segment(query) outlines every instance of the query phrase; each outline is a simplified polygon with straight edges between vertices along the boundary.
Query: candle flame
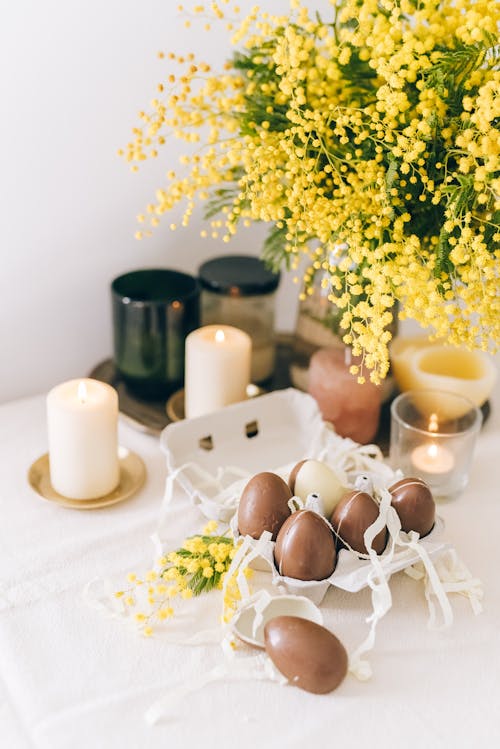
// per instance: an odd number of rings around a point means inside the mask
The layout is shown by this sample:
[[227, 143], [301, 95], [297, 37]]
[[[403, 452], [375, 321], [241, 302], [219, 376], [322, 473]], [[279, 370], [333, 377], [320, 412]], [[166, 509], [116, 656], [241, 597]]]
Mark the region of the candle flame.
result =
[[87, 399], [87, 389], [86, 385], [84, 381], [81, 381], [78, 386], [78, 390], [77, 395], [79, 402], [82, 404], [86, 403]]
[[438, 422], [438, 418], [437, 414], [433, 413], [430, 415], [429, 422], [428, 431], [433, 432], [438, 432], [439, 428]]
[[437, 456], [438, 452], [438, 448], [436, 444], [430, 444], [428, 448], [428, 453], [429, 457], [434, 458]]
[[224, 342], [225, 340], [225, 335], [223, 330], [218, 329], [215, 334], [215, 341], [219, 343]]

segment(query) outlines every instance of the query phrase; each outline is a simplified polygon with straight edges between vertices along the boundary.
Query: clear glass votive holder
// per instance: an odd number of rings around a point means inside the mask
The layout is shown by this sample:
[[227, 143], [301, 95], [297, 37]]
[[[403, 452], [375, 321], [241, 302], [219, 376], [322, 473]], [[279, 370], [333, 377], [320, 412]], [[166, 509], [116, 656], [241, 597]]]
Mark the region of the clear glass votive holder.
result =
[[452, 499], [462, 492], [468, 482], [469, 467], [472, 459], [477, 435], [482, 423], [482, 414], [479, 408], [465, 397], [454, 393], [436, 390], [412, 390], [401, 394], [395, 398], [391, 405], [390, 460], [393, 469], [400, 469], [404, 475], [421, 478], [428, 484], [436, 500]]

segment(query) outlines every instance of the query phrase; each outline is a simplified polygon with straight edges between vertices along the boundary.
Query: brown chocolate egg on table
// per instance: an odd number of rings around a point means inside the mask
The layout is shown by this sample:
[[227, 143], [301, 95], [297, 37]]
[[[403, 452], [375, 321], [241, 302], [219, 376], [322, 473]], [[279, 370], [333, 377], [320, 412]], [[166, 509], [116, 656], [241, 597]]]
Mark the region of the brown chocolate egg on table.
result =
[[276, 474], [269, 472], [261, 472], [252, 477], [243, 490], [239, 503], [238, 514], [238, 529], [241, 535], [249, 535], [256, 539], [260, 538], [262, 532], [266, 530], [271, 532], [273, 541], [276, 539], [279, 530], [292, 511], [288, 506], [288, 501], [292, 496], [290, 489], [283, 479]]
[[277, 536], [274, 554], [276, 566], [280, 574], [284, 576], [302, 580], [322, 580], [327, 578], [334, 572], [336, 561], [335, 539], [332, 532], [322, 516], [311, 510], [301, 510], [292, 514], [283, 524]]
[[337, 503], [345, 492], [345, 488], [336, 474], [328, 465], [320, 461], [311, 459], [301, 461], [295, 465], [290, 474], [288, 483], [293, 494], [305, 501], [310, 494], [314, 493], [319, 495], [322, 501], [325, 515], [329, 516]]
[[[353, 490], [344, 495], [337, 505], [331, 517], [332, 526], [344, 544], [360, 554], [368, 554], [364, 539], [364, 534], [368, 527], [374, 523], [379, 514], [379, 507], [376, 501], [370, 494], [357, 490]], [[372, 547], [377, 554], [381, 554], [387, 543], [387, 530], [385, 526], [373, 540]]]
[[391, 503], [400, 518], [402, 530], [406, 532], [415, 531], [422, 537], [431, 532], [435, 522], [435, 502], [430, 489], [424, 481], [418, 478], [406, 477], [397, 482], [388, 489], [392, 497]]
[[322, 694], [330, 692], [337, 688], [346, 676], [348, 668], [348, 657], [345, 648], [335, 635], [321, 625], [306, 619], [293, 616], [278, 616], [267, 622], [264, 629], [265, 649], [275, 666], [292, 684], [304, 690], [317, 694]]

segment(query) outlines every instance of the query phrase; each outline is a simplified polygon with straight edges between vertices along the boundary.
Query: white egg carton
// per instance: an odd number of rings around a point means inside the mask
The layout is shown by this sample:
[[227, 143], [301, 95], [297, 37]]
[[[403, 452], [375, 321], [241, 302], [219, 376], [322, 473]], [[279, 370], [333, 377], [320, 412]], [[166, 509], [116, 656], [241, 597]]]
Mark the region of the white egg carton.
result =
[[229, 406], [209, 415], [168, 425], [161, 435], [161, 447], [166, 455], [168, 474], [180, 484], [207, 518], [228, 522], [237, 508], [241, 489], [252, 475], [264, 471], [273, 471], [286, 476], [295, 463], [305, 458], [316, 458], [329, 464], [346, 486], [354, 483], [354, 477], [366, 471], [380, 484], [385, 486], [394, 480], [395, 474], [382, 460], [380, 449], [373, 445], [361, 446], [351, 440], [339, 437], [323, 419], [314, 398], [300, 391], [289, 388]]
[[[308, 457], [322, 460], [334, 470], [346, 487], [353, 486], [357, 477], [366, 474], [377, 490], [384, 490], [400, 477], [384, 462], [379, 448], [373, 445], [361, 446], [349, 439], [341, 438], [323, 421], [316, 402], [311, 396], [291, 388], [265, 395], [228, 407], [209, 415], [167, 426], [161, 437], [161, 446], [166, 455], [168, 472], [165, 513], [173, 493], [173, 483], [178, 482], [194, 503], [207, 518], [229, 523], [236, 515], [241, 491], [251, 476], [263, 471], [274, 471], [286, 479], [295, 463]], [[274, 543], [268, 539], [259, 544], [259, 557], [271, 570], [274, 583], [283, 587], [290, 593], [307, 596], [316, 603], [321, 602], [330, 584], [353, 593], [369, 585], [374, 575], [373, 560], [359, 558], [355, 553], [344, 549], [339, 554], [335, 572], [325, 581], [301, 581], [279, 575], [273, 561]], [[376, 571], [386, 577], [421, 561], [420, 547], [430, 559], [449, 547], [441, 540], [442, 522], [438, 522], [431, 534], [419, 541], [420, 546], [403, 544], [397, 548], [389, 547], [380, 557], [380, 565]], [[247, 545], [255, 547], [257, 543], [247, 538]]]

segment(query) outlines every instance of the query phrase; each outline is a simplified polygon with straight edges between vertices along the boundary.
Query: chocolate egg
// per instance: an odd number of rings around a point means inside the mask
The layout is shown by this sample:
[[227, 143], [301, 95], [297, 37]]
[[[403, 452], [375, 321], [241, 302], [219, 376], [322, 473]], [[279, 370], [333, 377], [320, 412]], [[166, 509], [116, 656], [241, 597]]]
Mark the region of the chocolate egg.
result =
[[276, 474], [269, 472], [263, 472], [256, 475], [248, 482], [243, 491], [240, 499], [238, 511], [238, 529], [241, 535], [249, 535], [256, 539], [260, 538], [262, 532], [266, 530], [272, 532], [272, 539], [275, 541], [279, 530], [292, 511], [288, 506], [288, 500], [293, 496], [287, 484]]
[[392, 505], [400, 518], [402, 530], [406, 532], [415, 531], [422, 537], [428, 534], [433, 528], [435, 521], [435, 503], [430, 488], [422, 479], [408, 477], [399, 481], [389, 488], [392, 498]]
[[290, 474], [288, 483], [293, 494], [305, 501], [310, 493], [317, 493], [321, 498], [323, 505], [325, 515], [329, 516], [337, 503], [344, 493], [345, 489], [338, 477], [330, 467], [324, 463], [311, 459], [301, 461], [295, 465]]
[[304, 690], [318, 694], [330, 692], [337, 688], [346, 676], [348, 667], [348, 658], [346, 650], [337, 637], [324, 627], [314, 622], [294, 616], [278, 616], [267, 622], [264, 629], [265, 649], [276, 667], [292, 684]]
[[[364, 540], [364, 534], [368, 527], [374, 523], [379, 514], [379, 507], [373, 497], [367, 493], [356, 489], [346, 494], [337, 505], [331, 517], [332, 526], [342, 541], [347, 546], [359, 553], [366, 554], [368, 553]], [[378, 555], [384, 550], [387, 538], [387, 529], [384, 527], [373, 540], [372, 547]]]
[[288, 484], [293, 494], [295, 493], [295, 483], [298, 472], [303, 465], [308, 461], [305, 459], [300, 461], [294, 466], [289, 475]]
[[309, 510], [301, 510], [292, 514], [283, 524], [278, 534], [274, 553], [277, 569], [281, 575], [302, 580], [322, 580], [329, 577], [334, 571], [336, 559], [335, 541], [331, 530], [321, 515]]

